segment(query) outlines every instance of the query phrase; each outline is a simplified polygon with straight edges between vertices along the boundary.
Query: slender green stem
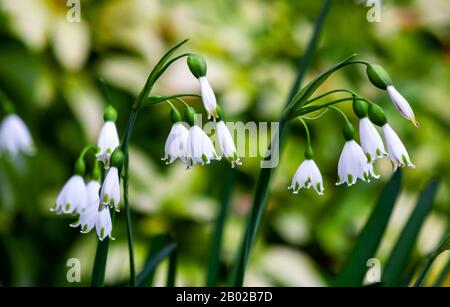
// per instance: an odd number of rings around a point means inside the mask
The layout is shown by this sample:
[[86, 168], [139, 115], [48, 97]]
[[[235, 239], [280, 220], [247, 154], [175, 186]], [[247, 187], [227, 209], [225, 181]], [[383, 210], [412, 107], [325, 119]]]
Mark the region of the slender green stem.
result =
[[357, 100], [361, 100], [369, 103], [373, 103], [372, 102], [364, 98], [360, 97], [355, 97], [351, 97], [341, 98], [330, 102], [318, 105], [310, 106], [311, 107], [306, 107], [299, 112], [296, 116], [302, 116], [328, 107], [342, 102]]
[[184, 100], [178, 97], [173, 99], [175, 100], [182, 103], [185, 107], [189, 107], [190, 105]]
[[422, 286], [428, 273], [428, 272], [436, 257], [435, 258], [434, 256], [427, 259], [425, 266], [421, 273], [417, 279], [414, 284], [414, 287], [418, 287]]
[[359, 97], [360, 96], [353, 91], [348, 89], [336, 89], [331, 91], [330, 91], [315, 97], [307, 101], [304, 105], [305, 106], [313, 102], [321, 99], [332, 94], [340, 92], [344, 92], [349, 93], [357, 97]]
[[135, 266], [134, 257], [133, 238], [131, 218], [131, 214], [128, 197], [129, 173], [129, 155], [127, 150], [125, 158], [123, 169], [123, 182], [124, 202], [126, 217], [127, 237], [129, 253], [130, 277], [130, 286], [136, 286], [136, 279]]
[[345, 113], [341, 110], [338, 108], [334, 106], [328, 106], [327, 108], [334, 110], [342, 116], [345, 121], [345, 122], [349, 122], [349, 120]]
[[305, 130], [307, 138], [307, 147], [311, 147], [310, 134], [308, 127], [306, 123], [302, 118], [298, 118], [299, 120], [302, 124]]

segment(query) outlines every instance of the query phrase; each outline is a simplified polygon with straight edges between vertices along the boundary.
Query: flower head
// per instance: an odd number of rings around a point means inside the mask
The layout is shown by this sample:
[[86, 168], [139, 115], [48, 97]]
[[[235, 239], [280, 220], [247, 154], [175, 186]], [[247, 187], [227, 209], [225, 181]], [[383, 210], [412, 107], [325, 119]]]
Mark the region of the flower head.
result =
[[99, 194], [100, 186], [100, 182], [93, 180], [86, 185], [87, 197], [87, 205], [82, 211], [81, 209], [80, 215], [78, 221], [70, 225], [72, 227], [76, 227], [81, 226], [81, 233], [89, 233], [94, 227], [97, 221], [98, 217], [99, 208], [100, 202]]
[[379, 134], [374, 126], [371, 122], [368, 117], [360, 118], [359, 126], [360, 138], [362, 148], [364, 152], [367, 157], [367, 161], [370, 163], [374, 162], [377, 159], [387, 155], [385, 151], [384, 145], [382, 140]]
[[386, 143], [388, 154], [392, 162], [394, 167], [394, 172], [399, 166], [402, 167], [406, 165], [412, 168], [416, 167], [412, 163], [408, 154], [405, 147], [398, 136], [395, 132], [390, 126], [387, 122], [382, 128], [383, 128], [384, 135]]
[[120, 144], [118, 135], [115, 123], [112, 121], [106, 121], [103, 126], [98, 137], [97, 146], [98, 144], [99, 151], [96, 156], [100, 160], [105, 164], [105, 166], [109, 167], [109, 161], [110, 157], [113, 152]]
[[100, 200], [103, 205], [108, 206], [114, 207], [116, 211], [119, 211], [120, 193], [120, 187], [118, 171], [117, 167], [112, 166], [108, 171], [102, 186], [100, 196]]
[[104, 238], [108, 237], [111, 239], [115, 239], [111, 236], [112, 228], [112, 223], [109, 208], [107, 207], [102, 207], [98, 212], [98, 216], [95, 225], [97, 234], [100, 241], [103, 241]]
[[400, 113], [403, 117], [411, 121], [417, 128], [419, 125], [417, 121], [416, 121], [414, 113], [408, 102], [406, 100], [396, 89], [393, 85], [388, 85], [386, 89], [390, 97], [396, 108]]
[[358, 178], [364, 181], [369, 181], [369, 177], [379, 178], [379, 175], [374, 175], [372, 164], [367, 162], [367, 158], [364, 153], [361, 147], [353, 140], [347, 140], [343, 148], [338, 164], [338, 175], [339, 179], [336, 184], [339, 185], [346, 182], [348, 186], [353, 185]]
[[197, 125], [193, 125], [189, 130], [188, 139], [187, 138], [186, 157], [188, 162], [189, 168], [198, 163], [203, 164], [209, 164], [211, 160], [220, 160], [221, 158], [216, 154], [213, 143], [211, 141], [204, 131]]
[[230, 132], [223, 121], [221, 120], [216, 123], [216, 127], [217, 137], [220, 147], [222, 154], [225, 158], [229, 159], [233, 167], [236, 165], [240, 165], [242, 164], [237, 154], [237, 151]]
[[165, 161], [167, 165], [173, 162], [178, 158], [182, 161], [186, 163], [186, 159], [185, 155], [189, 131], [186, 127], [182, 122], [177, 122], [172, 125], [171, 130], [165, 144], [165, 157], [161, 159]]
[[297, 194], [301, 188], [309, 189], [312, 186], [319, 195], [323, 195], [323, 183], [321, 174], [315, 162], [311, 159], [305, 159], [298, 168], [295, 174], [291, 185], [288, 189], [292, 189], [294, 194]]
[[201, 94], [204, 106], [208, 114], [208, 119], [212, 117], [216, 119], [217, 115], [216, 113], [217, 103], [216, 98], [212, 89], [206, 77], [206, 76], [199, 78]]
[[79, 175], [73, 175], [65, 184], [59, 194], [56, 201], [56, 208], [49, 210], [59, 213], [80, 213], [87, 205], [88, 200], [86, 187], [83, 178]]
[[0, 154], [5, 151], [14, 157], [20, 153], [31, 154], [33, 153], [33, 142], [29, 131], [25, 124], [20, 117], [15, 114], [10, 114], [4, 118], [0, 126]]

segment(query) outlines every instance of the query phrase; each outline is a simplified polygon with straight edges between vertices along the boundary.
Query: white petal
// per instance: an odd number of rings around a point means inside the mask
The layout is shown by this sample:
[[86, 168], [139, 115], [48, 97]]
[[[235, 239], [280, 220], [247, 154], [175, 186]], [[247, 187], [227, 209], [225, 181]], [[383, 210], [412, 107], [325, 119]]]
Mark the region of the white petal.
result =
[[186, 163], [186, 159], [185, 155], [189, 131], [183, 123], [179, 122], [178, 123], [174, 123], [165, 144], [165, 156], [162, 160], [166, 161], [166, 164], [169, 164], [173, 162], [178, 158], [182, 161]]
[[301, 163], [297, 170], [295, 174], [291, 185], [288, 189], [292, 189], [294, 194], [297, 194], [300, 189], [303, 188], [309, 189], [312, 186], [319, 195], [323, 195], [323, 184], [322, 177], [318, 168], [316, 164], [313, 160], [307, 159]]
[[103, 207], [98, 213], [98, 217], [95, 225], [97, 234], [99, 238], [101, 241], [108, 236], [112, 239], [111, 234], [112, 228], [112, 224], [110, 214], [108, 207]]
[[9, 153], [12, 157], [16, 157], [20, 153], [31, 154], [34, 152], [33, 147], [33, 142], [29, 131], [25, 124], [20, 117], [15, 114], [10, 114], [4, 118], [0, 126], [0, 153], [5, 152]]
[[358, 178], [364, 181], [369, 181], [369, 176], [371, 175], [376, 178], [377, 178], [372, 169], [372, 165], [367, 162], [367, 158], [364, 153], [361, 147], [353, 140], [345, 142], [338, 164], [338, 175], [339, 179], [336, 184], [339, 185], [346, 182], [348, 186], [355, 184]]
[[109, 160], [112, 153], [120, 144], [120, 143], [115, 123], [111, 121], [106, 121], [103, 125], [99, 135], [97, 143], [99, 150], [97, 154], [97, 158], [107, 165], [109, 165]]
[[87, 205], [87, 193], [83, 178], [78, 175], [74, 175], [66, 182], [58, 196], [56, 202], [56, 208], [51, 210], [57, 213], [80, 213]]
[[206, 77], [205, 76], [199, 78], [201, 94], [204, 105], [205, 108], [208, 114], [208, 118], [212, 117], [215, 118], [216, 116], [216, 110], [217, 104], [215, 96], [213, 91]]
[[367, 117], [360, 119], [359, 127], [361, 144], [361, 145], [365, 154], [366, 154], [369, 163], [373, 162], [377, 159], [387, 155], [385, 151], [384, 145], [381, 138], [379, 134], [374, 126]]
[[412, 168], [416, 167], [412, 163], [410, 159], [409, 155], [405, 147], [398, 136], [395, 132], [390, 126], [389, 124], [385, 124], [382, 128], [383, 130], [389, 156], [394, 166], [394, 172], [399, 166], [402, 167], [406, 165]]
[[415, 118], [414, 112], [413, 111], [409, 104], [403, 96], [396, 90], [394, 86], [390, 85], [388, 86], [387, 87], [387, 91], [390, 97], [396, 108], [400, 113], [402, 116], [408, 120], [412, 121], [415, 126], [418, 127], [418, 124]]
[[216, 127], [217, 137], [220, 147], [223, 156], [230, 160], [233, 168], [236, 165], [240, 165], [242, 164], [237, 154], [237, 151], [232, 137], [228, 129], [223, 121], [216, 122]]
[[102, 186], [100, 196], [101, 202], [105, 205], [116, 207], [115, 208], [117, 212], [119, 210], [120, 194], [120, 183], [118, 173], [118, 169], [115, 167], [111, 167], [108, 171]]
[[187, 139], [186, 157], [190, 167], [198, 163], [203, 165], [205, 164], [209, 164], [211, 160], [220, 160], [215, 151], [213, 143], [211, 141], [204, 131], [198, 126], [194, 125], [189, 130], [188, 141]]

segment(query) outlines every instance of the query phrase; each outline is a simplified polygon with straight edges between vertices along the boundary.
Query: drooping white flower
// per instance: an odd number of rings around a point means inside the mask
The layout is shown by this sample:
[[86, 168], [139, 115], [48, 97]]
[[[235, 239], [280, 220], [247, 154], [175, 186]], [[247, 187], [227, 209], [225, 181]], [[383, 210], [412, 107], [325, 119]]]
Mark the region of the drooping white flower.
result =
[[348, 186], [353, 185], [358, 178], [364, 181], [369, 181], [370, 176], [375, 178], [379, 178], [379, 175], [374, 175], [372, 164], [367, 162], [367, 158], [364, 153], [361, 147], [353, 140], [348, 140], [344, 145], [338, 164], [338, 175], [339, 179], [336, 185], [339, 185], [346, 182]]
[[198, 78], [200, 85], [201, 94], [204, 106], [208, 114], [208, 119], [212, 117], [216, 119], [217, 115], [216, 113], [217, 103], [216, 98], [212, 89], [206, 77], [207, 76], [203, 76]]
[[83, 178], [79, 175], [73, 175], [65, 184], [59, 194], [56, 201], [56, 208], [49, 209], [59, 214], [62, 213], [80, 213], [87, 205], [88, 200], [86, 187]]
[[236, 165], [240, 165], [242, 164], [237, 154], [237, 151], [232, 137], [228, 129], [223, 121], [216, 122], [216, 127], [217, 137], [220, 147], [223, 156], [228, 159], [231, 163], [233, 168]]
[[186, 157], [188, 162], [189, 168], [198, 163], [203, 165], [205, 164], [209, 164], [211, 160], [220, 160], [221, 158], [216, 154], [213, 143], [202, 129], [198, 125], [193, 125], [189, 130], [186, 151]]
[[398, 136], [395, 132], [390, 126], [389, 124], [385, 124], [382, 128], [383, 128], [384, 135], [386, 143], [388, 154], [392, 162], [394, 167], [394, 172], [399, 166], [402, 167], [406, 165], [412, 168], [416, 167], [412, 163], [405, 147]]
[[320, 171], [315, 162], [311, 159], [305, 159], [300, 165], [297, 170], [295, 174], [291, 185], [288, 189], [292, 189], [294, 194], [297, 194], [301, 188], [309, 189], [312, 186], [319, 195], [323, 195], [323, 182], [322, 177]]
[[120, 187], [118, 171], [117, 167], [114, 166], [109, 169], [102, 186], [100, 196], [101, 203], [106, 206], [114, 207], [117, 212], [119, 211], [120, 193]]
[[9, 153], [12, 157], [16, 157], [20, 153], [29, 154], [33, 154], [33, 143], [31, 135], [27, 127], [20, 117], [15, 114], [10, 114], [4, 118], [0, 126], [0, 154], [4, 152]]
[[95, 226], [98, 237], [101, 242], [104, 238], [109, 237], [110, 239], [114, 239], [111, 235], [112, 227], [112, 223], [109, 208], [105, 206], [98, 211], [98, 215]]
[[404, 118], [411, 121], [417, 128], [418, 126], [418, 122], [416, 121], [414, 113], [408, 102], [406, 100], [396, 89], [393, 85], [388, 85], [386, 89], [390, 97], [396, 108]]
[[187, 163], [185, 153], [186, 155], [186, 149], [189, 131], [186, 127], [182, 122], [177, 122], [173, 124], [170, 132], [165, 144], [165, 157], [161, 159], [168, 164], [174, 162], [178, 158], [185, 163]]
[[370, 163], [374, 162], [376, 159], [381, 158], [387, 155], [384, 146], [383, 142], [379, 134], [369, 118], [365, 117], [360, 120], [359, 125], [360, 139], [363, 150], [367, 157], [367, 161]]
[[89, 233], [94, 227], [96, 223], [99, 216], [98, 211], [99, 213], [100, 200], [99, 196], [100, 184], [98, 181], [92, 180], [86, 185], [87, 197], [87, 205], [80, 213], [78, 221], [70, 225], [72, 227], [76, 227], [81, 226], [81, 233]]
[[99, 151], [96, 156], [100, 160], [104, 163], [106, 167], [109, 167], [109, 161], [110, 157], [113, 152], [120, 144], [117, 129], [115, 123], [112, 121], [106, 121], [101, 129], [100, 133], [98, 137], [97, 146], [98, 144]]

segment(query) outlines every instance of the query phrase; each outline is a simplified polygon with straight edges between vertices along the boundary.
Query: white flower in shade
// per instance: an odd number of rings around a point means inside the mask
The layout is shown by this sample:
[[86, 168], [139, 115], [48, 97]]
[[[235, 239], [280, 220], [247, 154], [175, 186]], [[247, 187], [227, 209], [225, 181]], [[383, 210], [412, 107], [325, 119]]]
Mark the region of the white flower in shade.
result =
[[186, 159], [185, 156], [188, 137], [189, 131], [182, 122], [177, 122], [173, 124], [170, 132], [165, 144], [165, 156], [162, 160], [169, 164], [173, 162], [178, 158], [182, 161], [186, 163]]
[[220, 147], [223, 156], [228, 159], [231, 163], [233, 168], [236, 165], [240, 165], [242, 164], [237, 154], [237, 151], [232, 137], [228, 129], [223, 121], [216, 122], [216, 127], [217, 137]]
[[112, 223], [109, 208], [107, 207], [102, 207], [99, 212], [98, 210], [98, 215], [95, 226], [98, 237], [101, 242], [104, 238], [109, 237], [110, 239], [114, 239], [111, 235], [112, 227]]
[[73, 175], [65, 184], [62, 189], [57, 198], [56, 203], [56, 208], [49, 210], [59, 213], [80, 213], [87, 205], [88, 200], [86, 187], [83, 178], [79, 175]]
[[108, 206], [114, 207], [116, 211], [119, 211], [120, 193], [120, 187], [118, 171], [117, 167], [111, 167], [108, 171], [102, 186], [100, 195], [100, 199], [103, 205]]
[[346, 142], [343, 148], [338, 164], [338, 175], [339, 179], [336, 185], [339, 185], [346, 182], [348, 186], [353, 185], [358, 178], [364, 181], [369, 181], [370, 176], [375, 178], [379, 178], [379, 175], [374, 175], [372, 164], [367, 162], [367, 158], [364, 153], [362, 148], [353, 140], [347, 141]]
[[27, 127], [20, 117], [15, 114], [10, 114], [4, 118], [0, 126], [0, 153], [5, 152], [9, 153], [13, 157], [17, 156], [19, 153], [32, 154], [33, 152], [33, 142], [29, 131]]
[[382, 128], [383, 128], [384, 135], [386, 143], [388, 154], [392, 162], [394, 167], [394, 172], [399, 166], [402, 167], [406, 165], [412, 168], [416, 167], [412, 163], [408, 154], [405, 147], [398, 136], [395, 132], [390, 126], [389, 124], [385, 124]]
[[99, 196], [100, 184], [98, 181], [92, 180], [86, 185], [87, 197], [87, 205], [80, 213], [78, 221], [69, 226], [76, 227], [81, 226], [81, 233], [89, 233], [94, 227], [97, 221], [99, 214], [98, 215], [99, 210], [100, 200]]
[[387, 155], [385, 151], [383, 142], [379, 134], [369, 118], [365, 117], [360, 120], [359, 125], [360, 139], [363, 150], [367, 157], [367, 161], [370, 163], [374, 162], [376, 159], [381, 158]]
[[201, 94], [204, 105], [205, 108], [208, 114], [208, 119], [212, 117], [216, 118], [217, 114], [216, 113], [217, 103], [216, 98], [212, 89], [206, 77], [207, 76], [203, 76], [198, 78], [200, 85]]
[[416, 121], [414, 113], [408, 102], [406, 100], [395, 88], [393, 85], [388, 85], [386, 89], [390, 97], [396, 108], [404, 118], [411, 121], [417, 127], [419, 126], [417, 121]]
[[314, 161], [310, 159], [305, 159], [298, 168], [295, 174], [291, 185], [288, 189], [292, 189], [294, 194], [297, 194], [301, 188], [309, 189], [312, 186], [319, 195], [323, 195], [323, 182], [321, 174], [319, 169]]
[[221, 158], [216, 154], [213, 143], [211, 141], [204, 131], [197, 125], [193, 125], [189, 130], [186, 151], [186, 156], [189, 168], [198, 163], [203, 164], [209, 164], [212, 159], [220, 160]]
[[115, 123], [112, 121], [106, 121], [101, 129], [98, 139], [97, 143], [99, 150], [96, 156], [100, 160], [104, 163], [106, 167], [109, 167], [109, 161], [110, 157], [113, 152], [120, 144], [118, 135]]

